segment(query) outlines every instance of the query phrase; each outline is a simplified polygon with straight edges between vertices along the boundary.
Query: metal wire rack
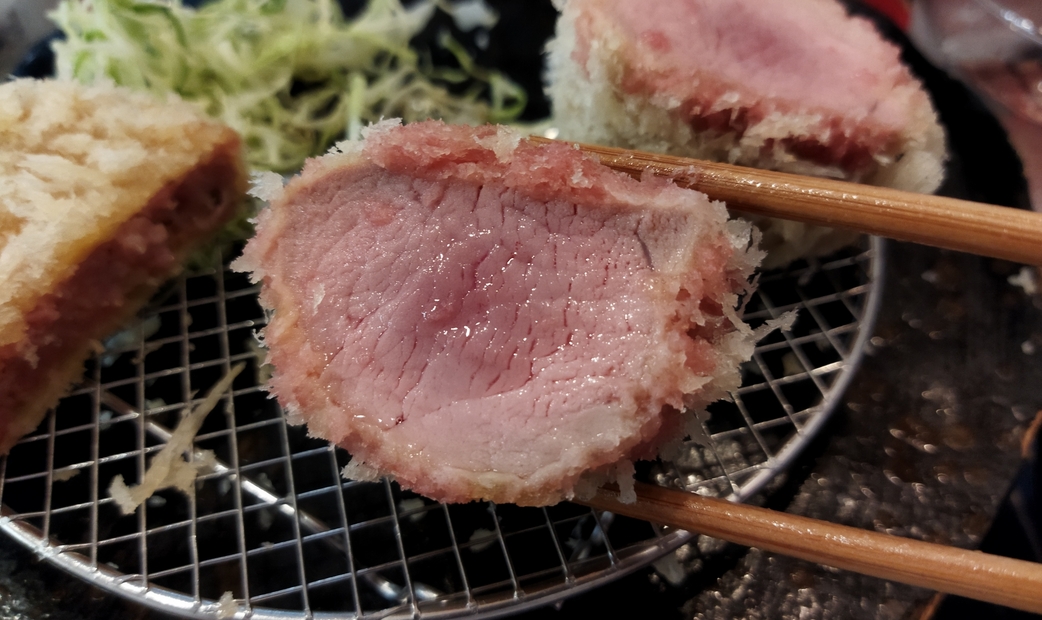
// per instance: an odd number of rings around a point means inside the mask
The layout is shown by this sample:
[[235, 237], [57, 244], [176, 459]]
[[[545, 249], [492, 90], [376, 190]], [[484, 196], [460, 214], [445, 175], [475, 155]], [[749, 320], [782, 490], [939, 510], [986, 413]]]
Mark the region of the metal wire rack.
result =
[[[170, 284], [132, 326], [106, 343], [106, 350], [89, 363], [82, 383], [0, 462], [0, 529], [54, 564], [105, 589], [182, 617], [293, 618], [492, 617], [543, 605], [605, 583], [652, 562], [691, 539], [692, 535], [566, 503], [542, 509], [490, 504], [442, 505], [402, 490], [387, 479], [377, 483], [345, 482], [338, 473], [350, 456], [286, 423], [278, 404], [262, 390], [263, 376], [253, 333], [265, 323], [254, 288], [244, 276], [219, 268], [187, 274]], [[763, 275], [744, 316], [754, 325], [796, 308], [800, 316], [792, 331], [768, 336], [743, 369], [744, 383], [729, 402], [716, 403], [703, 423], [709, 442], [689, 442], [675, 462], [644, 465], [638, 475], [694, 492], [744, 500], [759, 491], [800, 452], [835, 406], [860, 359], [880, 301], [883, 242], [871, 243], [825, 260]], [[161, 490], [129, 516], [121, 516], [106, 488], [118, 473], [131, 483], [139, 480], [151, 455], [160, 451], [181, 413], [240, 361], [248, 365], [196, 436], [194, 450], [213, 450], [217, 461], [201, 470], [192, 494]]]

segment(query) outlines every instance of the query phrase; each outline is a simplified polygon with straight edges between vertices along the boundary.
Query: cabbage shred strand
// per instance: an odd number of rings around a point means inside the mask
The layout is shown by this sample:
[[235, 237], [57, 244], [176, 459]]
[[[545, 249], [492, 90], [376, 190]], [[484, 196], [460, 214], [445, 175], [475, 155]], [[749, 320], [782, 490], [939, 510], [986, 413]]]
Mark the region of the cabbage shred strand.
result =
[[67, 37], [55, 43], [57, 77], [86, 83], [111, 82], [164, 95], [171, 92], [202, 107], [243, 135], [249, 164], [256, 169], [290, 173], [300, 168], [307, 157], [319, 154], [347, 134], [356, 137], [362, 127], [381, 118], [402, 117], [406, 122], [436, 117], [454, 123], [508, 122], [519, 115], [527, 101], [523, 90], [499, 73], [478, 68], [459, 43], [444, 37], [441, 43], [457, 58], [459, 68], [434, 67], [409, 46], [409, 41], [426, 26], [441, 0], [420, 0], [406, 9], [399, 0], [371, 0], [359, 16], [348, 21], [335, 0], [216, 0], [196, 9], [183, 6], [180, 0], [64, 0], [51, 15]]

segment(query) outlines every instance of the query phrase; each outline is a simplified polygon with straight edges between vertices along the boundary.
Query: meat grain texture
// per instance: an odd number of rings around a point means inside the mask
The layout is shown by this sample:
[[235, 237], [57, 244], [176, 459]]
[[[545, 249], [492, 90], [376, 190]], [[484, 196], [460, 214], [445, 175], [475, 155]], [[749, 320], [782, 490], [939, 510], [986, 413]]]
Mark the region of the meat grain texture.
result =
[[344, 446], [354, 458], [344, 474], [359, 479], [390, 473], [405, 487], [437, 500], [457, 503], [477, 499], [545, 506], [573, 496], [584, 477], [633, 471], [629, 460], [654, 456], [662, 445], [683, 435], [684, 408], [701, 408], [739, 385], [738, 364], [753, 353], [753, 334], [735, 312], [760, 256], [750, 225], [728, 220], [724, 205], [659, 178], [636, 180], [610, 170], [563, 143], [536, 147], [505, 127], [450, 127], [434, 121], [403, 126], [388, 121], [369, 129], [363, 143], [343, 143], [335, 152], [312, 161], [283, 188], [280, 178], [267, 178], [256, 188], [271, 204], [259, 218], [257, 233], [235, 265], [263, 283], [260, 301], [274, 313], [262, 335], [275, 370], [269, 387], [292, 417], [307, 423], [310, 433]]
[[[555, 0], [561, 12], [555, 39], [549, 44], [548, 93], [552, 101], [554, 121], [564, 139], [659, 152], [808, 175], [836, 178], [926, 193], [935, 191], [942, 181], [946, 156], [945, 137], [927, 93], [901, 62], [899, 48], [883, 39], [868, 20], [848, 16], [836, 0], [793, 0], [764, 2], [759, 0]], [[765, 266], [781, 266], [799, 257], [829, 253], [857, 238], [854, 234], [761, 217], [755, 221], [764, 232]]]

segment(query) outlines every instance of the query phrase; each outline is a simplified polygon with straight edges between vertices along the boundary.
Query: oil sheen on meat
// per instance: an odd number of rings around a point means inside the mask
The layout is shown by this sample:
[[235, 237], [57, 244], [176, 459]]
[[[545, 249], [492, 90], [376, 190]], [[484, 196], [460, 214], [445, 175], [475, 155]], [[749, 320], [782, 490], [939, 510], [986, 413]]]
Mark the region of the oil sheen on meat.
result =
[[703, 407], [738, 385], [737, 364], [752, 353], [751, 333], [734, 313], [761, 253], [754, 249], [750, 225], [728, 219], [723, 205], [658, 178], [639, 181], [609, 170], [564, 143], [538, 147], [503, 127], [452, 127], [432, 122], [400, 126], [392, 122], [370, 128], [364, 143], [343, 144], [340, 151], [309, 162], [302, 174], [283, 188], [279, 180], [266, 180], [270, 208], [261, 215], [257, 235], [236, 265], [263, 283], [261, 300], [274, 314], [263, 334], [275, 371], [269, 387], [291, 414], [306, 422], [310, 433], [339, 444], [352, 454], [352, 475], [380, 472], [427, 497], [452, 503], [480, 499], [531, 505], [550, 504], [572, 496], [584, 475], [609, 471], [619, 462], [650, 456], [681, 431], [685, 407]]

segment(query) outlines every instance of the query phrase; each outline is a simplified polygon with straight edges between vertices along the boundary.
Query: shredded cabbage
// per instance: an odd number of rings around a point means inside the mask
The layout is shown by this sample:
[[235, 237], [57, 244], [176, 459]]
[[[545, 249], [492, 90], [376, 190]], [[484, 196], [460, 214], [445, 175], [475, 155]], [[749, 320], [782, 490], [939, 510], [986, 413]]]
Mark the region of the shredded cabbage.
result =
[[438, 117], [453, 123], [509, 122], [519, 115], [526, 102], [524, 90], [499, 73], [478, 68], [460, 45], [445, 35], [440, 41], [457, 59], [459, 67], [436, 67], [409, 46], [409, 40], [425, 27], [442, 0], [420, 0], [406, 9], [399, 0], [372, 0], [355, 19], [345, 19], [336, 0], [215, 0], [195, 9], [183, 6], [181, 0], [63, 0], [51, 16], [67, 37], [55, 43], [57, 77], [88, 83], [106, 81], [163, 94], [173, 92], [202, 106], [244, 136], [248, 163], [256, 169], [295, 172], [307, 157], [321, 153], [343, 136], [357, 137], [362, 127], [381, 118], [400, 117], [407, 121]]

